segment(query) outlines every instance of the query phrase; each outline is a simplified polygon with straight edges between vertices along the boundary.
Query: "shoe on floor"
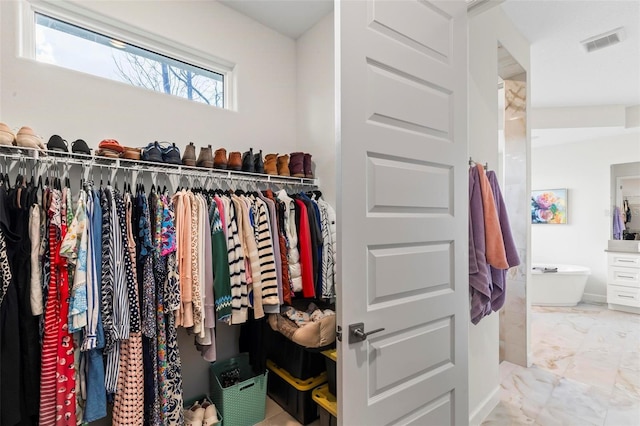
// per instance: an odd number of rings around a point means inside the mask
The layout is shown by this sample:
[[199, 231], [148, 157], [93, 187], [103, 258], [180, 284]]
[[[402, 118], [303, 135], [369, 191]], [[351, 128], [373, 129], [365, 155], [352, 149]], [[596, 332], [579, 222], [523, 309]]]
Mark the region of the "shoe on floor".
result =
[[185, 426], [202, 426], [204, 418], [205, 410], [197, 401], [193, 406], [186, 410], [184, 410], [184, 416]]
[[14, 145], [15, 143], [15, 136], [14, 134], [8, 126], [4, 123], [0, 123], [0, 145]]
[[35, 134], [35, 132], [30, 127], [25, 126], [21, 127], [16, 136], [16, 145], [20, 147], [37, 149], [41, 150], [45, 150], [46, 148], [42, 138]]
[[193, 167], [196, 165], [195, 145], [191, 142], [190, 142], [185, 149], [184, 156], [183, 154], [182, 160], [182, 164]]
[[68, 146], [67, 141], [60, 136], [55, 134], [49, 138], [47, 145], [47, 149], [51, 151], [56, 151], [61, 152], [68, 153]]
[[212, 153], [212, 148], [210, 144], [206, 147], [201, 148], [196, 164], [198, 167], [213, 168], [214, 164], [214, 161]]
[[219, 423], [219, 417], [218, 419], [216, 408], [214, 404], [206, 400], [202, 403], [201, 407], [205, 409], [203, 421], [203, 426], [211, 426]]
[[78, 139], [73, 142], [72, 143], [72, 152], [74, 153], [90, 155], [91, 153], [91, 149], [90, 149], [85, 141], [81, 139]]
[[239, 152], [231, 152], [229, 155], [228, 168], [229, 170], [240, 171], [242, 168], [242, 160], [241, 153]]

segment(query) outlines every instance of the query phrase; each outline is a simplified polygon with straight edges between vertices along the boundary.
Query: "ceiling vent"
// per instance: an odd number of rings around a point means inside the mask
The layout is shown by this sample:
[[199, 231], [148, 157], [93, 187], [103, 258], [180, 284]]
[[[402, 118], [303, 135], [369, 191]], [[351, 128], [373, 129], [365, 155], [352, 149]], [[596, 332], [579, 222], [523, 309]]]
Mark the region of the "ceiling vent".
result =
[[624, 38], [624, 29], [620, 27], [602, 34], [597, 35], [587, 39], [580, 42], [588, 53], [605, 48], [610, 46], [621, 42]]

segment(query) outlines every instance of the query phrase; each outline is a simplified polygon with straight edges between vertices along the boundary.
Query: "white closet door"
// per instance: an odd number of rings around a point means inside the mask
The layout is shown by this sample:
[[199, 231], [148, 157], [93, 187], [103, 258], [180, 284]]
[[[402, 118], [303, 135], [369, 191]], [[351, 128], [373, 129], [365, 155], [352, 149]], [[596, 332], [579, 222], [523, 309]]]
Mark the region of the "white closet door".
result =
[[[467, 336], [468, 332], [468, 239], [467, 110], [467, 22], [465, 1], [387, 0], [348, 0], [336, 2], [336, 58], [338, 169], [339, 313], [343, 339], [339, 345], [339, 423], [345, 425], [382, 425], [395, 424], [441, 425], [468, 424]], [[365, 332], [385, 328], [363, 340], [350, 343], [350, 324], [363, 323]]]

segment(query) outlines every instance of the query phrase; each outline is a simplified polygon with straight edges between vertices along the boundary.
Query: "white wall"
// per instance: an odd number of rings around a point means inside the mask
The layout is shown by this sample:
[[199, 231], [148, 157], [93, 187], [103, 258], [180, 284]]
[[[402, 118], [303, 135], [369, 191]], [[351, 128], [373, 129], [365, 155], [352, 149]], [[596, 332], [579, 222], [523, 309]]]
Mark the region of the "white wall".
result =
[[250, 147], [282, 152], [293, 151], [296, 143], [295, 116], [296, 91], [295, 46], [294, 41], [216, 2], [187, 1], [147, 2], [96, 1], [79, 3], [93, 12], [162, 37], [235, 63], [237, 79], [237, 111], [227, 111], [41, 63], [19, 57], [17, 51], [17, 1], [3, 1], [1, 29], [2, 90], [0, 96], [3, 114], [2, 120], [15, 129], [28, 124], [47, 140], [51, 134], [59, 134], [69, 141], [82, 137], [94, 148], [103, 138], [113, 138], [128, 146], [143, 146], [155, 140], [175, 141], [181, 148], [191, 141], [200, 146], [225, 147], [229, 150], [245, 151]]
[[611, 221], [610, 192], [610, 164], [640, 161], [640, 129], [632, 133], [621, 135], [553, 146], [540, 147], [532, 149], [532, 189], [568, 188], [568, 225], [532, 225], [532, 258], [534, 262], [546, 262], [576, 264], [591, 267], [591, 274], [587, 282], [583, 300], [606, 303], [607, 257], [604, 251], [610, 238]]
[[334, 14], [330, 13], [304, 34], [296, 40], [297, 78], [297, 132], [298, 148], [313, 155], [312, 159], [315, 164], [315, 176], [320, 179], [320, 184], [325, 200], [335, 208], [336, 178], [335, 114], [334, 53]]
[[[224, 110], [165, 95], [19, 57], [17, 36], [18, 2], [2, 1], [0, 5], [0, 109], [2, 113], [0, 120], [16, 130], [23, 125], [29, 125], [47, 140], [51, 134], [59, 134], [70, 142], [81, 137], [94, 149], [103, 138], [114, 138], [126, 146], [143, 146], [155, 140], [165, 140], [177, 143], [181, 149], [190, 141], [199, 146], [225, 147], [229, 150], [245, 151], [250, 147], [281, 153], [294, 151], [296, 147], [296, 47], [294, 41], [216, 2], [187, 1], [149, 2], [123, 2], [117, 1], [81, 2], [93, 12], [235, 63], [237, 90], [237, 111]], [[193, 338], [181, 330], [179, 335], [185, 399], [208, 392], [208, 365], [193, 346]], [[218, 359], [229, 358], [237, 353], [238, 329], [219, 324], [217, 330]]]
[[[498, 165], [498, 95], [497, 91], [498, 67], [497, 46], [500, 41], [525, 70], [529, 71], [529, 44], [515, 28], [499, 7], [494, 7], [487, 11], [471, 17], [469, 22], [469, 155], [475, 160], [482, 163], [488, 162], [490, 169], [496, 170]], [[499, 401], [499, 317], [495, 312], [475, 326], [470, 324], [469, 337], [469, 392], [470, 424], [479, 424]]]

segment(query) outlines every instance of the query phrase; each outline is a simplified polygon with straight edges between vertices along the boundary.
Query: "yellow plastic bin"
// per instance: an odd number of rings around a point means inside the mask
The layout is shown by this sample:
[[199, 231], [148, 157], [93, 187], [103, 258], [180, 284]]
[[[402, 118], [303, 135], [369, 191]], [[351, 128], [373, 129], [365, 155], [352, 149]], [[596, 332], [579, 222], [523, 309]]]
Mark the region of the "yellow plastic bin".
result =
[[320, 426], [337, 426], [337, 401], [334, 395], [329, 392], [328, 384], [326, 384], [313, 390], [312, 395], [312, 399], [317, 403], [320, 420]]

